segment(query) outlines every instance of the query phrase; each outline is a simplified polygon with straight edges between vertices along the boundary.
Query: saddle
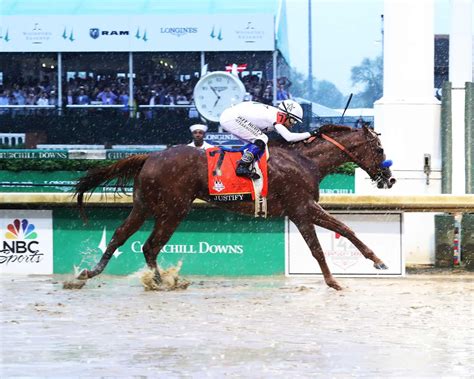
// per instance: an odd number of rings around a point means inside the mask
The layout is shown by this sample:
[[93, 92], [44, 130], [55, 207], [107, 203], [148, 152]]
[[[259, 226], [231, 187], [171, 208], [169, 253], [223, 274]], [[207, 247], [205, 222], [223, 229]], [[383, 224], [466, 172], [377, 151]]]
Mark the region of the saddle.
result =
[[266, 199], [268, 191], [267, 159], [268, 153], [266, 152], [262, 156], [255, 164], [255, 169], [261, 178], [257, 179], [252, 179], [236, 176], [235, 171], [238, 164], [237, 161], [241, 159], [242, 154], [242, 150], [230, 150], [217, 147], [206, 150], [207, 161], [208, 165], [208, 184], [210, 200], [214, 202], [228, 202], [251, 201], [255, 201], [255, 217], [266, 217]]

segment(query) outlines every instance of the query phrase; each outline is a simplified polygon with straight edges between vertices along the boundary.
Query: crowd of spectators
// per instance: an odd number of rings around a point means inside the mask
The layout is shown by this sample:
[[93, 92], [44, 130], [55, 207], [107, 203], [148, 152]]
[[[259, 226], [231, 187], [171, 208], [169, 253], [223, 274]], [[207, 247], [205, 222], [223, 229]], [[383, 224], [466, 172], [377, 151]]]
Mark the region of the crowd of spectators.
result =
[[[273, 100], [273, 80], [265, 80], [256, 75], [247, 75], [242, 78], [242, 81], [247, 91], [246, 100], [255, 101], [271, 105]], [[281, 77], [277, 79], [276, 101], [288, 100], [291, 96], [288, 90], [292, 83], [285, 77]]]
[[[129, 86], [128, 79], [103, 76], [99, 78], [81, 78], [77, 76], [68, 80], [67, 85], [67, 89], [66, 104], [71, 105], [75, 104], [80, 105], [90, 104], [97, 105], [122, 105], [127, 106], [129, 102]], [[167, 76], [160, 78], [152, 77], [145, 80], [137, 78], [134, 83], [135, 92], [134, 98], [136, 105], [168, 105], [191, 104], [193, 89], [197, 79], [179, 80], [171, 76]]]
[[27, 79], [19, 78], [12, 86], [0, 86], [0, 105], [42, 105], [40, 106], [49, 105], [56, 105], [57, 103], [56, 87], [50, 80], [48, 76], [46, 76], [41, 80], [29, 78]]
[[[63, 105], [122, 105], [126, 108], [129, 103], [129, 84], [127, 78], [103, 75], [102, 76], [81, 78], [76, 76], [67, 80], [63, 93]], [[136, 78], [134, 84], [135, 89], [134, 100], [136, 105], [188, 105], [193, 103], [193, 89], [199, 78], [192, 76], [187, 79], [181, 80], [173, 76], [169, 75], [161, 77]], [[0, 86], [0, 105], [35, 105], [40, 106], [57, 105], [57, 92], [56, 85], [46, 75], [42, 80], [24, 79], [20, 78], [10, 86]], [[272, 105], [273, 95], [273, 81], [260, 78], [258, 75], [244, 75], [242, 80], [247, 92], [245, 100], [252, 100]], [[277, 100], [284, 100], [290, 98], [288, 89], [292, 84], [287, 78], [283, 77], [277, 80]]]

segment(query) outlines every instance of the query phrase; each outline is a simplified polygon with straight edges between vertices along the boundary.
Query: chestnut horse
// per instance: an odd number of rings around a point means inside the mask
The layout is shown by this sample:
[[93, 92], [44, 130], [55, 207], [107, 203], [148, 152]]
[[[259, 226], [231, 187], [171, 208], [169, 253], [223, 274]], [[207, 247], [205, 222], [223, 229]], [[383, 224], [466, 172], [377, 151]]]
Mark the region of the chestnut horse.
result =
[[[268, 164], [269, 191], [267, 201], [269, 217], [288, 217], [298, 228], [318, 263], [328, 286], [338, 290], [343, 289], [331, 274], [315, 231], [315, 225], [334, 231], [351, 241], [366, 258], [372, 260], [376, 269], [387, 269], [386, 265], [374, 253], [371, 249], [358, 239], [353, 231], [328, 213], [319, 204], [319, 184], [322, 178], [345, 162], [352, 161], [366, 171], [379, 188], [391, 187], [395, 181], [388, 167], [384, 167], [385, 157], [378, 135], [368, 128], [357, 129], [335, 125], [327, 125], [320, 128], [318, 136], [305, 141], [291, 144], [269, 143], [270, 157]], [[156, 272], [155, 280], [160, 281], [156, 262], [157, 256], [191, 208], [195, 199], [209, 200], [206, 152], [196, 148], [180, 145], [159, 152], [128, 157], [108, 166], [91, 170], [79, 180], [76, 186], [77, 202], [83, 216], [83, 199], [85, 192], [96, 189], [99, 185], [115, 181], [116, 189], [123, 189], [129, 180], [134, 182], [133, 207], [128, 217], [115, 232], [99, 262], [92, 270], [83, 269], [77, 279], [89, 279], [101, 273], [117, 248], [139, 229], [148, 217], [153, 217], [155, 222], [153, 231], [142, 248], [148, 267]], [[246, 214], [254, 215], [254, 202], [213, 203], [228, 210]]]

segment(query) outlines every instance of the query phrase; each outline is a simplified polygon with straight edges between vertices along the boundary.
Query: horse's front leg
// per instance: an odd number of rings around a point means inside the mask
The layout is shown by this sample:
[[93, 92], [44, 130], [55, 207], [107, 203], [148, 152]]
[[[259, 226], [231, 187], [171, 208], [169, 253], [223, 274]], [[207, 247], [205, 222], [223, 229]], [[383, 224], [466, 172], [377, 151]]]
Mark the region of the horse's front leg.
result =
[[312, 222], [317, 225], [337, 233], [348, 239], [362, 254], [365, 258], [373, 261], [375, 269], [388, 269], [384, 262], [366, 245], [360, 240], [350, 228], [324, 210], [318, 203], [314, 203], [311, 207], [311, 212]]
[[311, 222], [306, 221], [302, 220], [292, 219], [295, 224], [309, 247], [313, 256], [317, 261], [320, 267], [326, 283], [328, 286], [333, 288], [337, 290], [342, 290], [342, 288], [333, 276], [328, 266], [322, 249], [316, 234], [314, 226]]

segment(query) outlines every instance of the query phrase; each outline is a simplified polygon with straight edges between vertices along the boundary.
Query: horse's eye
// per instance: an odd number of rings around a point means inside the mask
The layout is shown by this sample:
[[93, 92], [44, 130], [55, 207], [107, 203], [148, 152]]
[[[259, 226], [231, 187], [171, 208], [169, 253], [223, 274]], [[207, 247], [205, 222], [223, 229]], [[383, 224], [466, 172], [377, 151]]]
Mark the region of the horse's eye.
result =
[[377, 151], [378, 153], [383, 154], [384, 153], [384, 149], [382, 148], [378, 148]]

